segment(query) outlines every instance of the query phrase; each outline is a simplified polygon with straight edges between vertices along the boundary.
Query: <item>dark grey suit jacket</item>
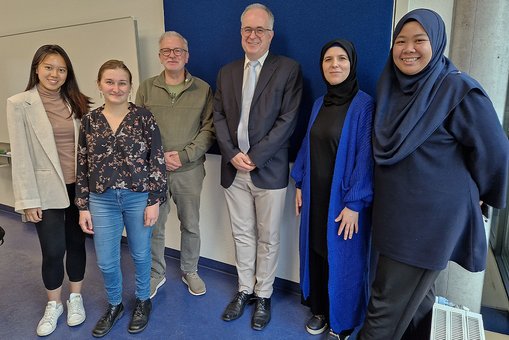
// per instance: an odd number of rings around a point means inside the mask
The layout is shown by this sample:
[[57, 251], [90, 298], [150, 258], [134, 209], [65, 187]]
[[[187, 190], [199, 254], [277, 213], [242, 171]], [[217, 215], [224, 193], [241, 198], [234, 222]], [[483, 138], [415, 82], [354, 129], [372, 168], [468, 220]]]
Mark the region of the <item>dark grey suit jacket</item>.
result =
[[[248, 155], [257, 166], [251, 173], [251, 179], [258, 188], [269, 189], [279, 189], [288, 186], [289, 169], [288, 154], [289, 140], [295, 128], [302, 94], [302, 76], [299, 64], [295, 61], [283, 56], [276, 56], [269, 53], [262, 67], [252, 100], [248, 126], [250, 147]], [[221, 174], [221, 185], [226, 188], [231, 185], [236, 175], [236, 169], [229, 161], [241, 151], [238, 146], [237, 131], [241, 113], [244, 58], [226, 65], [219, 72], [217, 79], [217, 87], [214, 100], [214, 123], [219, 147], [222, 155]]]

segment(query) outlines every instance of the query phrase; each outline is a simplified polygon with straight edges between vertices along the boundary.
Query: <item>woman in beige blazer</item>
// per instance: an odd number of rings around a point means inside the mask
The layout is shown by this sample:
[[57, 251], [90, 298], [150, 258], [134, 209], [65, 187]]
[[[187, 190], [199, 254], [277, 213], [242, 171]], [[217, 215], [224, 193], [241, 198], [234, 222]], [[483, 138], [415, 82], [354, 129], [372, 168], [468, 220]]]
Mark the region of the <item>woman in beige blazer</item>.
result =
[[42, 336], [49, 335], [55, 330], [59, 316], [64, 312], [61, 297], [62, 284], [64, 277], [64, 256], [67, 252], [65, 265], [70, 283], [70, 297], [67, 301], [68, 312], [66, 321], [70, 327], [83, 323], [86, 316], [80, 292], [86, 264], [85, 238], [78, 224], [79, 212], [73, 203], [75, 192], [75, 180], [77, 135], [79, 128], [79, 119], [90, 109], [91, 99], [80, 92], [70, 60], [66, 52], [59, 45], [44, 45], [37, 50], [32, 61], [29, 80], [25, 91], [7, 99], [7, 117], [12, 157], [12, 175], [15, 200], [15, 210], [22, 214], [24, 221], [35, 223], [42, 251], [42, 278], [47, 291], [48, 301], [44, 315], [37, 327], [37, 335]]

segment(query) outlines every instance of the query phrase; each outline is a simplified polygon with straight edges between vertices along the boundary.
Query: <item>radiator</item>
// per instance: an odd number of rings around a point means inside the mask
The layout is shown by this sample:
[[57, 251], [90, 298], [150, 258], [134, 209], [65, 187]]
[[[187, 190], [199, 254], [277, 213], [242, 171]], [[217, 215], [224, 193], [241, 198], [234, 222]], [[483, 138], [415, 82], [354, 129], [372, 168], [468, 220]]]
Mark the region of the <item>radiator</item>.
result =
[[468, 308], [455, 305], [446, 300], [445, 298], [437, 297], [433, 307], [432, 322], [430, 340], [485, 340], [483, 323], [481, 314], [475, 313], [468, 310]]

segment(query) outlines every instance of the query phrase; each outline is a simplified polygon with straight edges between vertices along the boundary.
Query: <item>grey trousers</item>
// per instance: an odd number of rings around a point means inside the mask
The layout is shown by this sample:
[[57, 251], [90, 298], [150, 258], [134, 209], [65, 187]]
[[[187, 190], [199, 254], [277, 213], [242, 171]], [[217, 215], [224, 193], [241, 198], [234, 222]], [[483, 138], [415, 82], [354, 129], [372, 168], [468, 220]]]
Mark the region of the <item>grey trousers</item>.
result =
[[283, 213], [286, 193], [286, 188], [274, 190], [262, 189], [258, 188], [253, 184], [249, 173], [237, 172], [236, 178], [230, 187], [225, 189], [225, 196], [230, 218], [235, 246], [236, 264], [239, 280], [239, 291], [254, 292], [258, 297], [270, 298], [272, 294], [279, 252], [280, 236], [279, 230]]
[[440, 272], [412, 266], [396, 261], [384, 256], [380, 255], [372, 288], [366, 320], [356, 339], [363, 340], [370, 340], [429, 339], [429, 325], [424, 324], [432, 321], [427, 318], [430, 314], [434, 301], [434, 283]]
[[205, 173], [204, 165], [202, 164], [188, 171], [180, 172], [167, 171], [167, 176], [168, 186], [167, 201], [160, 206], [159, 218], [153, 228], [151, 247], [152, 259], [152, 271], [151, 276], [159, 278], [165, 276], [166, 272], [166, 263], [164, 258], [165, 242], [165, 227], [168, 215], [170, 212], [170, 200], [172, 197], [177, 209], [177, 215], [180, 221], [181, 240], [180, 244], [181, 248], [181, 270], [184, 272], [190, 272], [197, 271], [197, 267], [200, 251], [200, 240], [199, 219], [200, 199]]

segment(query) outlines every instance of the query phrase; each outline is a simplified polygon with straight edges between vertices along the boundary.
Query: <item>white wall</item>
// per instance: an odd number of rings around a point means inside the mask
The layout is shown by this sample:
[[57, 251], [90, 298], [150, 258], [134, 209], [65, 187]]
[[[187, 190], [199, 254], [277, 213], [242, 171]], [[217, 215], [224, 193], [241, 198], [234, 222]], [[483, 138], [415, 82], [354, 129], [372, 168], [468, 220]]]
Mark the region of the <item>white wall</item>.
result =
[[[5, 2], [0, 13], [0, 36], [42, 29], [128, 16], [133, 16], [137, 20], [139, 41], [139, 67], [141, 80], [156, 74], [162, 70], [157, 55], [159, 35], [164, 31], [163, 5], [161, 0], [65, 0], [43, 1], [18, 0]], [[216, 155], [207, 155], [206, 170], [207, 174], [202, 194], [201, 215], [202, 248], [201, 256], [229, 264], [234, 264], [234, 252], [232, 236], [222, 188], [219, 184], [220, 172], [220, 157]], [[293, 201], [294, 193], [293, 185], [289, 186], [284, 221], [281, 226], [281, 249], [279, 266], [277, 276], [298, 283], [298, 222], [294, 215]], [[0, 167], [0, 204], [14, 206], [10, 167]], [[169, 248], [179, 249], [180, 239], [179, 223], [173, 203], [172, 210], [167, 223], [166, 244]], [[93, 46], [84, 46], [84, 48], [93, 48]]]
[[[446, 28], [446, 33], [448, 38], [452, 37], [451, 36], [451, 31], [453, 16], [454, 4], [454, 0], [395, 0], [395, 12], [393, 26], [394, 27], [401, 18], [408, 12], [414, 9], [423, 8], [432, 9], [440, 15], [444, 21]], [[449, 52], [449, 40], [446, 48], [445, 55], [448, 56]]]

